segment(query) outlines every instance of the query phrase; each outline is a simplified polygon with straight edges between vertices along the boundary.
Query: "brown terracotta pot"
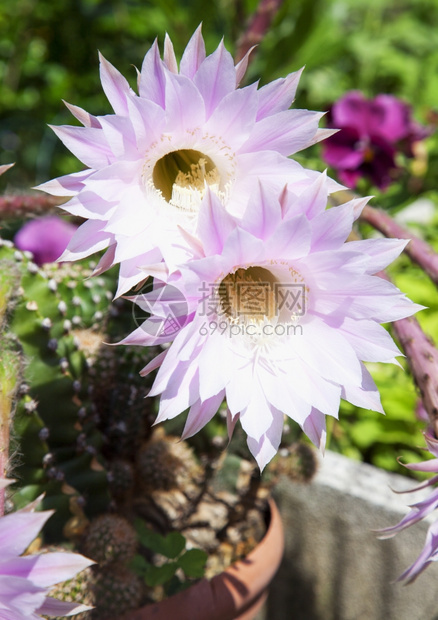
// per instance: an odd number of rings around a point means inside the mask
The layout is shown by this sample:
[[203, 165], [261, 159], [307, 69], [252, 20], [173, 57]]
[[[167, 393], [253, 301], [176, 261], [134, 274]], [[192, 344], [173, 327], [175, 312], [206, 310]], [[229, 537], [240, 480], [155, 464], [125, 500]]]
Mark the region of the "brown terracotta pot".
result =
[[222, 573], [209, 580], [203, 579], [187, 589], [158, 603], [148, 605], [124, 615], [122, 620], [251, 620], [262, 606], [267, 596], [268, 587], [280, 564], [284, 549], [284, 533], [280, 515], [274, 501], [269, 499], [270, 517], [267, 532], [262, 540], [246, 558], [235, 563]]

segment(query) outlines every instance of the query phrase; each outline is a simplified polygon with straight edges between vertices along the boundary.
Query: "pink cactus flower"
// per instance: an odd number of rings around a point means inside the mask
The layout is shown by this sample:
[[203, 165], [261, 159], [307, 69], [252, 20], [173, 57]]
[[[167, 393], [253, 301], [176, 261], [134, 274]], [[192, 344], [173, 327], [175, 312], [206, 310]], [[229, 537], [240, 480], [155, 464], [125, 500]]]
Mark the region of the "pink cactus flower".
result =
[[[95, 562], [75, 553], [53, 552], [34, 555], [21, 555], [36, 537], [44, 524], [54, 511], [32, 512], [27, 508], [0, 518], [0, 619], [5, 620], [39, 620], [42, 615], [55, 616], [71, 616], [92, 608], [88, 606], [60, 601], [47, 596], [51, 586], [71, 578]], [[0, 488], [3, 488], [10, 482], [0, 479]]]
[[[233, 209], [243, 213], [255, 178], [260, 177], [268, 187], [280, 191], [287, 182], [294, 182], [297, 191], [306, 187], [319, 174], [303, 168], [288, 157], [334, 132], [317, 128], [321, 113], [289, 109], [293, 101], [301, 72], [296, 72], [258, 88], [256, 83], [238, 89], [248, 61], [247, 56], [235, 66], [231, 56], [222, 43], [207, 57], [200, 26], [187, 45], [178, 68], [171, 41], [166, 37], [162, 61], [156, 41], [145, 57], [138, 78], [139, 96], [130, 87], [127, 81], [108, 61], [101, 57], [100, 72], [103, 89], [115, 113], [96, 117], [75, 106], [67, 106], [84, 127], [52, 127], [59, 138], [88, 167], [84, 171], [68, 175], [44, 184], [39, 188], [57, 196], [74, 196], [62, 208], [87, 220], [74, 236], [63, 256], [64, 260], [74, 260], [108, 248], [98, 267], [98, 272], [120, 262], [119, 296], [146, 277], [140, 268], [163, 259], [169, 264], [180, 262], [185, 257], [180, 228], [194, 231], [200, 203], [207, 187], [216, 195], [224, 207], [233, 199]], [[340, 187], [332, 181], [332, 191]]]
[[[354, 200], [342, 206], [327, 210], [327, 179], [322, 175], [300, 197], [289, 191], [277, 197], [261, 184], [252, 194], [249, 206], [240, 222], [226, 214], [214, 192], [208, 192], [203, 202], [196, 232], [203, 246], [192, 240], [198, 256], [169, 275], [167, 287], [157, 300], [156, 291], [133, 299], [146, 311], [153, 300], [155, 316], [141, 324], [123, 343], [150, 345], [173, 340], [172, 344], [143, 370], [142, 375], [160, 367], [150, 395], [162, 394], [157, 422], [173, 418], [189, 408], [183, 437], [192, 436], [213, 417], [225, 397], [228, 406], [230, 428], [239, 420], [248, 437], [248, 446], [262, 470], [279, 448], [285, 414], [297, 423], [318, 447], [325, 448], [325, 415], [337, 417], [341, 397], [358, 406], [382, 412], [378, 391], [363, 362], [393, 362], [400, 353], [390, 336], [380, 323], [408, 316], [420, 308], [405, 297], [395, 286], [374, 275], [400, 254], [407, 240], [385, 239], [345, 242], [367, 199]], [[183, 293], [186, 305], [175, 303], [177, 288]], [[157, 317], [162, 317], [162, 329], [157, 331]]]
[[[428, 497], [416, 503], [410, 505], [410, 511], [397, 525], [379, 530], [379, 538], [384, 539], [391, 538], [396, 534], [416, 523], [420, 522], [438, 508], [438, 487], [434, 486], [438, 483], [438, 440], [428, 431], [425, 435], [428, 450], [435, 458], [418, 463], [410, 464], [406, 464], [405, 467], [414, 471], [420, 471], [434, 474], [430, 479], [420, 485], [413, 488], [405, 492], [414, 492], [429, 487], [434, 487]], [[411, 583], [417, 578], [420, 573], [424, 571], [431, 562], [438, 561], [438, 518], [430, 526], [427, 533], [425, 544], [422, 551], [418, 557], [408, 569], [402, 573], [398, 579], [407, 583]]]

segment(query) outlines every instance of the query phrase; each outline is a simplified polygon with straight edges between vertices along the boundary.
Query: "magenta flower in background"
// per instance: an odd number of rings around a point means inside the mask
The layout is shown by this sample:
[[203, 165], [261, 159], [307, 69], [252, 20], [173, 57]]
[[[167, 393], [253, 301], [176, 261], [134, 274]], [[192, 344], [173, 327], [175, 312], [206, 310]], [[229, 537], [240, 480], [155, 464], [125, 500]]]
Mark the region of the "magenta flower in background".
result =
[[[416, 503], [410, 505], [411, 510], [397, 525], [379, 530], [379, 538], [384, 539], [390, 538], [410, 526], [424, 519], [438, 508], [438, 487], [435, 487], [428, 497]], [[426, 537], [426, 541], [422, 551], [418, 557], [413, 563], [397, 580], [408, 583], [414, 581], [419, 574], [433, 561], [438, 561], [438, 517], [429, 527]], [[425, 435], [428, 450], [435, 458], [423, 462], [404, 465], [407, 468], [414, 471], [420, 471], [434, 474], [428, 481], [405, 492], [413, 492], [438, 484], [438, 440], [428, 431]]]
[[[294, 99], [301, 71], [296, 72], [258, 88], [256, 83], [238, 89], [246, 69], [247, 57], [236, 65], [222, 43], [207, 57], [200, 26], [189, 41], [178, 68], [171, 40], [166, 35], [163, 60], [156, 41], [145, 57], [138, 78], [138, 95], [132, 90], [127, 81], [108, 61], [101, 57], [100, 71], [102, 86], [115, 113], [96, 117], [75, 106], [67, 106], [84, 127], [53, 127], [60, 140], [88, 167], [84, 171], [65, 176], [41, 185], [40, 189], [57, 196], [75, 196], [61, 208], [87, 219], [74, 236], [64, 256], [65, 260], [76, 260], [108, 247], [96, 273], [120, 262], [119, 296], [146, 277], [139, 268], [164, 260], [171, 265], [186, 259], [179, 227], [194, 232], [200, 203], [207, 185], [225, 208], [232, 196], [234, 209], [243, 213], [255, 179], [260, 178], [274, 191], [280, 191], [287, 182], [295, 183], [296, 192], [308, 186], [318, 173], [303, 168], [288, 157], [334, 132], [317, 128], [321, 113], [289, 109]], [[332, 181], [332, 191], [341, 187]]]
[[33, 255], [34, 262], [39, 265], [46, 263], [54, 262], [61, 256], [77, 229], [76, 226], [56, 216], [46, 216], [27, 222], [17, 233], [14, 239], [14, 243], [17, 248], [23, 251], [30, 251]]
[[366, 178], [383, 191], [393, 181], [398, 170], [395, 158], [400, 151], [409, 157], [413, 156], [412, 146], [417, 141], [426, 137], [430, 131], [413, 121], [410, 107], [392, 95], [381, 94], [372, 99], [367, 99], [360, 91], [351, 91], [333, 105], [328, 116], [328, 126], [334, 128], [340, 128], [339, 132], [329, 137], [324, 143], [323, 154], [325, 161], [337, 171], [340, 179], [345, 184], [354, 188], [360, 178]]
[[[323, 450], [325, 442], [325, 415], [337, 417], [341, 397], [358, 406], [383, 412], [377, 389], [363, 362], [393, 362], [400, 353], [389, 334], [379, 323], [411, 315], [420, 308], [405, 297], [394, 285], [374, 275], [389, 264], [405, 248], [406, 240], [385, 239], [345, 242], [367, 199], [354, 200], [342, 206], [327, 210], [327, 185], [325, 175], [321, 175], [300, 197], [284, 191], [280, 200], [262, 185], [253, 191], [249, 206], [241, 221], [234, 220], [223, 210], [217, 197], [210, 191], [203, 200], [197, 231], [203, 249], [198, 247], [199, 256], [181, 267], [169, 277], [166, 309], [166, 291], [161, 295], [158, 314], [165, 319], [159, 333], [153, 316], [122, 342], [126, 344], [147, 345], [173, 341], [171, 345], [143, 370], [142, 375], [160, 367], [149, 395], [161, 395], [157, 422], [173, 418], [189, 408], [183, 438], [193, 435], [211, 419], [225, 398], [228, 406], [230, 430], [238, 419], [248, 437], [248, 446], [262, 470], [279, 448], [285, 414], [299, 424], [312, 441]], [[186, 301], [186, 320], [173, 316], [177, 288]], [[150, 311], [149, 300], [157, 298], [155, 292], [133, 300], [144, 310]]]
[[[60, 601], [47, 596], [51, 586], [69, 579], [94, 563], [80, 554], [59, 552], [42, 553], [38, 555], [20, 556], [36, 537], [54, 511], [32, 512], [28, 508], [0, 517], [0, 620], [40, 620], [41, 615], [56, 616], [71, 616], [90, 609], [88, 606]], [[0, 479], [0, 489], [10, 482]]]

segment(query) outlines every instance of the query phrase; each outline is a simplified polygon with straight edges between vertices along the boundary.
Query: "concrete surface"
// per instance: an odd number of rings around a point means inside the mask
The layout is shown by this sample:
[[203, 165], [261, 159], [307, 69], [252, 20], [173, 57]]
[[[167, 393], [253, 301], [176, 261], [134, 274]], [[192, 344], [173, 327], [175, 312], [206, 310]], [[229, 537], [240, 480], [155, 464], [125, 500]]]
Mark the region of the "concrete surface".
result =
[[362, 464], [333, 453], [327, 453], [322, 461], [318, 474], [309, 486], [283, 479], [274, 492], [284, 523], [286, 538], [286, 552], [283, 562], [271, 588], [267, 604], [256, 620], [438, 620], [438, 565], [432, 564], [413, 584], [406, 586], [394, 582], [419, 554], [424, 543], [427, 524], [418, 524], [388, 540], [378, 540], [372, 530], [393, 525], [408, 511], [407, 504], [417, 500], [425, 494], [394, 494], [391, 489], [404, 490], [415, 485], [415, 481]]

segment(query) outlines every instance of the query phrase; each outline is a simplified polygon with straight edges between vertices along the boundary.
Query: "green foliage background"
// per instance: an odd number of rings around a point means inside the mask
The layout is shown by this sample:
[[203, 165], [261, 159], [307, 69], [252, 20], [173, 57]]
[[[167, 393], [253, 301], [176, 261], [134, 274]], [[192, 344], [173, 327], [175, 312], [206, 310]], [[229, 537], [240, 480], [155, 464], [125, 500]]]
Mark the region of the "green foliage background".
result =
[[[124, 74], [135, 89], [136, 67], [140, 68], [144, 55], [157, 35], [162, 45], [165, 31], [171, 36], [178, 58], [194, 30], [201, 21], [208, 51], [212, 52], [223, 35], [228, 49], [235, 51], [236, 43], [257, 4], [257, 0], [219, 0], [213, 4], [200, 0], [71, 0], [3, 0], [0, 4], [0, 164], [14, 161], [18, 164], [2, 180], [2, 190], [22, 191], [35, 184], [81, 168], [81, 164], [69, 154], [46, 125], [75, 123], [62, 103], [62, 99], [82, 107], [93, 114], [104, 114], [112, 112], [100, 88], [97, 49]], [[295, 106], [323, 110], [349, 90], [358, 88], [370, 97], [384, 91], [401, 97], [412, 105], [417, 121], [436, 125], [438, 116], [438, 0], [285, 0], [270, 30], [256, 51], [247, 76], [248, 83], [259, 79], [262, 84], [305, 66]], [[373, 367], [387, 413], [387, 418], [346, 405], [341, 413], [341, 423], [333, 425], [331, 447], [391, 469], [399, 468], [394, 455], [420, 460], [420, 451], [415, 447], [424, 443], [414, 412], [416, 395], [409, 375], [394, 366]], [[394, 211], [422, 196], [438, 205], [438, 139], [433, 136], [426, 141], [427, 163], [421, 172], [402, 179], [385, 194], [377, 196], [380, 204]], [[403, 259], [392, 272], [396, 282], [412, 299], [429, 307], [419, 318], [429, 333], [438, 341], [437, 292], [426, 277]], [[324, 168], [317, 146], [299, 156], [304, 165]], [[438, 217], [418, 232], [437, 247]]]
[[[140, 68], [143, 56], [157, 35], [162, 43], [166, 31], [172, 37], [177, 55], [181, 54], [191, 34], [202, 20], [208, 51], [213, 51], [222, 36], [231, 52], [257, 4], [257, 0], [222, 0], [207, 4], [202, 0], [96, 0], [2, 0], [0, 6], [0, 164], [15, 160], [18, 165], [9, 174], [9, 182], [18, 187], [32, 184], [71, 170], [79, 165], [58, 142], [46, 124], [71, 123], [71, 117], [60, 100], [77, 104], [95, 114], [104, 114], [111, 111], [99, 83], [97, 52], [98, 48], [135, 86], [135, 66]], [[438, 0], [285, 0], [269, 32], [257, 50], [248, 74], [249, 81], [259, 79], [264, 83], [306, 65], [297, 102], [298, 106], [324, 110], [347, 90], [357, 87], [370, 96], [384, 91], [400, 96], [414, 104], [417, 117], [422, 120], [438, 102]]]

